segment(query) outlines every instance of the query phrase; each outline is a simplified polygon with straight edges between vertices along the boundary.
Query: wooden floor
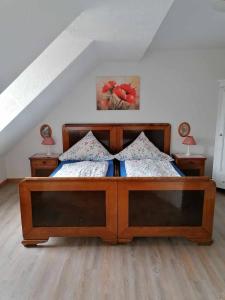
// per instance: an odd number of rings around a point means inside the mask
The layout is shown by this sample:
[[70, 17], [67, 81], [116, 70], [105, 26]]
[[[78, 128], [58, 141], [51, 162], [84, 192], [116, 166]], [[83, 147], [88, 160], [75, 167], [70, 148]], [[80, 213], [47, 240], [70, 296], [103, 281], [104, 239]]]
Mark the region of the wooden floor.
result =
[[8, 184], [0, 189], [0, 300], [14, 299], [19, 300], [46, 300], [68, 300], [73, 299], [77, 300], [96, 299], [128, 300], [157, 299], [180, 300], [184, 299], [191, 300], [200, 299], [219, 300], [225, 300], [225, 193], [218, 192], [217, 199], [214, 232], [215, 243], [211, 246], [198, 246], [183, 239], [144, 238], [135, 240], [132, 244], [113, 246], [104, 245], [99, 239], [79, 239], [73, 238], [69, 239], [59, 238], [50, 239], [48, 243], [37, 248], [25, 248], [20, 244], [21, 238], [21, 232], [18, 193], [16, 184]]

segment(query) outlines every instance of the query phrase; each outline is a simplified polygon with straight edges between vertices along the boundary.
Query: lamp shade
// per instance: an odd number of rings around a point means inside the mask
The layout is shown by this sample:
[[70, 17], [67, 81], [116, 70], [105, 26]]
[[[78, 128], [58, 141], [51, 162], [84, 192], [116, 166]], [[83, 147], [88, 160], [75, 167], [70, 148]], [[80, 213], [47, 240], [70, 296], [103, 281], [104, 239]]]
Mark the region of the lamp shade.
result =
[[196, 145], [196, 142], [193, 136], [188, 136], [186, 137], [185, 137], [182, 143], [186, 145]]
[[43, 145], [54, 145], [55, 143], [54, 139], [51, 137], [45, 137], [42, 142]]

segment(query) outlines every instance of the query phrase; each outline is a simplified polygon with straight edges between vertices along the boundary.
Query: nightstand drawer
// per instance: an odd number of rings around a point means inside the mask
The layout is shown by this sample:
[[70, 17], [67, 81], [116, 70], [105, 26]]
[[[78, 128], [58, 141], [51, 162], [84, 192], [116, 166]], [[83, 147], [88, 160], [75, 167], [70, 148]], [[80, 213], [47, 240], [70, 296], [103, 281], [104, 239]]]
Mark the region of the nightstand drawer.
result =
[[197, 169], [201, 166], [199, 165], [204, 165], [204, 161], [201, 162], [201, 161], [194, 160], [190, 159], [186, 159], [184, 160], [180, 160], [179, 163], [179, 167], [181, 168], [188, 169], [192, 168], [190, 169]]
[[32, 160], [32, 166], [37, 167], [56, 167], [58, 165], [56, 161], [57, 160], [51, 159], [41, 159], [39, 160]]

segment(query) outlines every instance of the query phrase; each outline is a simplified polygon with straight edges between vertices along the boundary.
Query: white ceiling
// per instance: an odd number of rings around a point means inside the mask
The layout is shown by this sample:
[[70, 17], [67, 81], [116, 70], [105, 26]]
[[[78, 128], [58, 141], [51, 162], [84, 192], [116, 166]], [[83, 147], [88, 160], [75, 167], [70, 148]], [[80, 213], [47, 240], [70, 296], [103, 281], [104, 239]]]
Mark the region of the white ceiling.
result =
[[[0, 111], [0, 153], [4, 153], [14, 143], [18, 140], [19, 136], [25, 134], [26, 129], [36, 125], [37, 119], [43, 118], [47, 111], [46, 106], [41, 105], [44, 99], [50, 105], [49, 99], [45, 99], [45, 91], [51, 90], [52, 94], [55, 94], [51, 87], [52, 83], [58, 79], [59, 83], [67, 69], [70, 65], [77, 65], [76, 73], [71, 76], [81, 77], [83, 73], [83, 65], [89, 60], [89, 69], [92, 65], [93, 61], [98, 62], [103, 58], [109, 60], [138, 60], [142, 58], [168, 12], [174, 0], [142, 0], [142, 6], [138, 0], [123, 0], [105, 1], [95, 1], [94, 7], [93, 5], [94, 1], [80, 13], [80, 8], [76, 10], [78, 14], [74, 21], [60, 34], [56, 38], [4, 91], [0, 95], [0, 103], [2, 103], [2, 108]], [[29, 112], [35, 107], [35, 118], [30, 119], [27, 108], [29, 105]], [[90, 47], [89, 56], [83, 55]], [[54, 105], [58, 100], [57, 95], [54, 99]], [[42, 19], [40, 19], [40, 29], [42, 26]], [[7, 61], [10, 61], [10, 57], [6, 55]], [[61, 89], [69, 89], [67, 85]], [[34, 29], [31, 25], [30, 30]], [[29, 49], [25, 48], [26, 53]], [[98, 54], [96, 57], [96, 48]], [[82, 59], [83, 63], [79, 64]], [[94, 49], [90, 46], [94, 45]]]
[[[83, 76], [83, 66], [86, 65], [85, 71], [89, 70], [102, 58], [106, 60], [118, 59], [138, 60], [143, 56], [149, 45], [156, 49], [185, 48], [183, 49], [214, 48], [225, 47], [225, 13], [218, 12], [212, 9], [211, 2], [214, 0], [176, 0], [166, 17], [167, 12], [173, 0], [57, 0], [0, 0], [0, 94], [27, 66], [31, 64], [42, 51], [67, 27], [67, 33], [76, 39], [85, 38], [96, 41], [97, 57], [95, 51], [92, 51], [79, 62], [74, 63], [61, 74], [27, 109], [17, 117], [16, 121], [1, 132], [0, 143], [3, 147], [0, 152], [5, 151], [40, 120], [47, 113], [48, 107], [40, 104], [48, 101], [49, 108], [59, 101], [60, 93], [69, 88], [69, 82], [74, 83], [74, 75]], [[12, 139], [7, 141], [7, 137]], [[59, 86], [60, 90], [55, 87]], [[71, 26], [67, 26], [72, 22]]]
[[95, 5], [99, 4], [104, 0], [68, 0], [64, 1], [60, 0], [0, 0], [0, 93], [39, 55], [39, 54], [87, 7], [89, 8]]
[[[82, 7], [83, 11], [79, 14], [71, 24], [60, 34], [56, 38], [8, 87], [0, 95], [0, 102], [2, 105], [0, 112], [0, 132], [5, 127], [29, 104], [61, 74], [72, 63], [74, 63], [78, 56], [90, 46], [94, 42], [98, 47], [99, 56], [97, 60], [104, 58], [108, 60], [138, 60], [143, 57], [146, 50], [152, 41], [162, 22], [166, 16], [174, 0], [142, 0], [142, 6], [138, 0], [124, 0], [121, 4], [121, 0], [113, 0], [115, 1], [96, 2], [94, 6]], [[38, 6], [41, 18], [44, 10], [44, 6]], [[74, 12], [79, 13], [81, 9], [79, 5]], [[44, 25], [40, 22], [39, 30]], [[33, 35], [35, 32], [35, 28], [30, 27], [34, 30]]]
[[173, 5], [167, 16], [154, 39], [151, 47], [158, 49], [172, 49], [183, 48], [187, 49], [214, 48], [225, 48], [225, 12], [219, 12], [213, 9], [212, 3], [216, 0], [175, 0]]
[[[139, 10], [136, 14], [131, 5], [124, 5], [128, 1], [121, 0], [119, 4], [115, 5], [115, 0], [50, 0], [0, 0], [0, 7], [0, 93], [58, 36], [58, 34], [65, 28], [77, 17], [85, 10], [90, 9], [83, 17], [88, 18], [91, 8], [102, 5], [109, 5], [114, 6], [117, 11], [118, 22], [121, 10], [127, 10], [129, 21], [132, 26], [136, 25], [142, 27], [145, 25], [146, 20], [141, 21], [142, 17], [143, 2], [147, 1], [141, 0]], [[214, 0], [176, 0], [155, 38], [152, 45], [155, 48], [218, 48], [225, 47], [225, 13], [221, 13], [216, 11], [211, 8], [211, 3]], [[137, 41], [134, 47], [138, 47], [140, 40], [145, 40], [146, 36], [146, 30], [144, 29], [142, 34], [137, 36]], [[110, 48], [109, 43], [102, 42], [101, 49]], [[120, 51], [122, 50], [118, 47], [110, 51]], [[108, 28], [103, 24], [100, 27], [104, 30]], [[133, 50], [134, 43], [129, 46]], [[81, 30], [85, 32], [85, 27]], [[156, 2], [162, 0], [153, 0]], [[123, 30], [122, 34], [126, 34]]]
[[115, 0], [111, 1], [106, 1], [97, 7], [93, 7], [82, 12], [76, 19], [69, 29], [69, 32], [75, 37], [81, 39], [90, 39], [98, 42], [99, 49], [102, 57], [106, 60], [138, 60], [143, 57], [144, 54], [167, 14], [174, 0]]

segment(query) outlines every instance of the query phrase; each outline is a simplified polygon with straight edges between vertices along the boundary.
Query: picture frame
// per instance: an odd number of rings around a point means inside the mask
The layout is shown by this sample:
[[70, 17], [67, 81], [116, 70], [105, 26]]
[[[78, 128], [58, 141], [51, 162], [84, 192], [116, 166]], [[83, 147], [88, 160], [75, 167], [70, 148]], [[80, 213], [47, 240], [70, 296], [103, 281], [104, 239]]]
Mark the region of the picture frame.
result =
[[47, 138], [51, 138], [52, 136], [52, 130], [50, 126], [51, 125], [45, 124], [43, 124], [40, 128], [40, 134], [43, 139]]
[[96, 102], [97, 110], [140, 110], [140, 77], [136, 75], [132, 76], [98, 76], [96, 79]]
[[185, 137], [189, 135], [191, 130], [190, 124], [187, 122], [183, 122], [179, 125], [178, 130], [178, 132], [181, 137]]

